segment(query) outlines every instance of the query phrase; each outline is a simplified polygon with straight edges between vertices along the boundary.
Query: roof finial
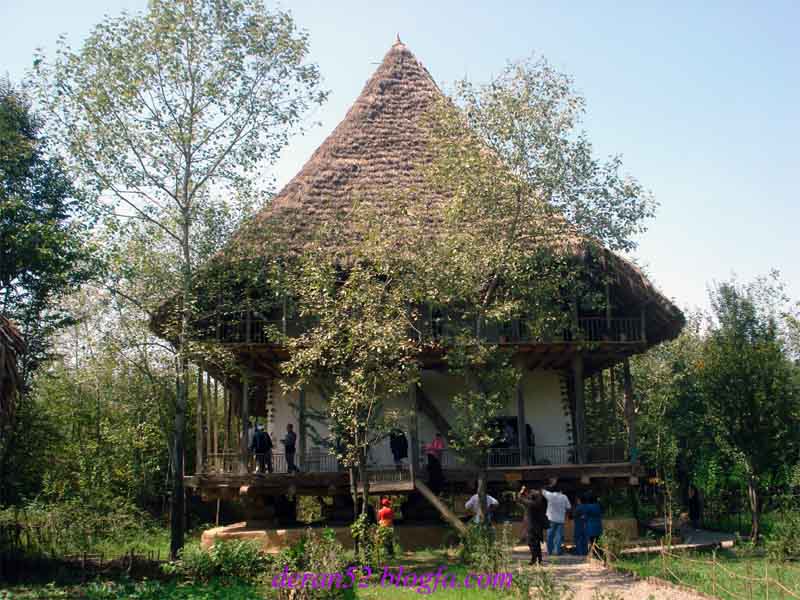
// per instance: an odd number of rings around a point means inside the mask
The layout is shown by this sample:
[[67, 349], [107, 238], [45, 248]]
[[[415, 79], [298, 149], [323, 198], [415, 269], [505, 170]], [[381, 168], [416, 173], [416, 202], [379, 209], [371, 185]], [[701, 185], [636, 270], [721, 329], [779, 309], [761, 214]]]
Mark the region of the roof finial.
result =
[[396, 40], [395, 45], [402, 45], [403, 43], [400, 38], [399, 33], [397, 33], [396, 36]]

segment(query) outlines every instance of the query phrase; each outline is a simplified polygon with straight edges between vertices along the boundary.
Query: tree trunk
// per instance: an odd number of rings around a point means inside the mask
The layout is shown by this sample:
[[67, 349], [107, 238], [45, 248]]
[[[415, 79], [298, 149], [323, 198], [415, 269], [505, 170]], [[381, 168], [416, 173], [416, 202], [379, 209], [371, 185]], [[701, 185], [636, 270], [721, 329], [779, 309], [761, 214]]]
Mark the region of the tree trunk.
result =
[[761, 504], [757, 489], [756, 482], [754, 477], [750, 477], [748, 484], [748, 495], [751, 511], [751, 540], [754, 542], [758, 541], [760, 534]]
[[173, 473], [171, 507], [171, 532], [170, 555], [173, 560], [177, 559], [179, 552], [183, 545], [184, 540], [185, 502], [185, 494], [183, 477], [184, 465], [185, 435], [185, 416], [187, 403], [188, 363], [184, 355], [180, 355], [178, 366], [178, 380], [173, 437]]
[[487, 474], [485, 469], [481, 468], [479, 471], [477, 480], [478, 508], [477, 519], [479, 523], [483, 523], [487, 520], [486, 517], [488, 509], [487, 504], [487, 494], [486, 490], [487, 486]]

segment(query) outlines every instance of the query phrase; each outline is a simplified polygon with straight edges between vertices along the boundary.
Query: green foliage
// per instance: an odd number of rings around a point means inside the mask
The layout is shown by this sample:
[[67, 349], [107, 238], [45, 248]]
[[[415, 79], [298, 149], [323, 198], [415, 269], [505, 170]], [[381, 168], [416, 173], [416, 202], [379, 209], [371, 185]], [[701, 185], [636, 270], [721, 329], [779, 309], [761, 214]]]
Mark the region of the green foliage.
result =
[[121, 498], [101, 496], [96, 498], [75, 498], [57, 503], [32, 502], [21, 508], [10, 508], [0, 511], [0, 526], [20, 527], [19, 540], [25, 553], [53, 556], [62, 556], [87, 552], [103, 552], [110, 556], [120, 549], [140, 551], [152, 550], [148, 544], [161, 539], [157, 525], [146, 514]]
[[621, 556], [627, 542], [625, 535], [621, 530], [610, 528], [605, 528], [597, 544], [603, 553], [605, 562], [612, 562], [618, 560]]
[[777, 513], [771, 521], [770, 532], [766, 535], [765, 545], [768, 556], [778, 561], [794, 560], [800, 558], [800, 514], [795, 510], [790, 509]]
[[187, 584], [178, 584], [173, 582], [145, 581], [138, 582], [128, 581], [116, 582], [112, 581], [100, 582], [93, 582], [87, 585], [84, 592], [87, 600], [213, 600], [256, 600], [261, 597], [257, 589], [251, 585], [244, 582], [238, 582], [227, 580], [219, 580], [203, 583]]
[[770, 483], [777, 479], [788, 480], [791, 468], [800, 458], [800, 428], [797, 417], [800, 413], [800, 397], [794, 365], [787, 356], [779, 330], [780, 307], [785, 301], [779, 282], [762, 279], [744, 287], [735, 282], [720, 284], [711, 295], [714, 317], [703, 351], [703, 360], [699, 375], [706, 420], [715, 443], [724, 457], [744, 473], [753, 516], [751, 536], [757, 540], [759, 533], [759, 515], [762, 509], [762, 495]]
[[[305, 535], [294, 545], [284, 550], [274, 559], [273, 564], [274, 573], [269, 574], [274, 577], [285, 569], [291, 572], [330, 573], [344, 573], [348, 564], [354, 564], [348, 561], [348, 554], [340, 543], [336, 539], [334, 530], [326, 529], [321, 532], [312, 529], [308, 529]], [[289, 589], [279, 589], [276, 594], [280, 600], [329, 600], [348, 597], [348, 590], [338, 589], [334, 586], [329, 589], [320, 588], [315, 589], [309, 585], [299, 590]]]
[[247, 582], [254, 582], [264, 574], [269, 561], [262, 551], [258, 542], [251, 540], [226, 540], [217, 542], [208, 550], [197, 544], [186, 545], [181, 551], [178, 560], [163, 565], [165, 573], [177, 575], [188, 581], [197, 582], [207, 582], [220, 578], [227, 580], [237, 580]]
[[49, 140], [43, 133], [44, 124], [40, 116], [33, 113], [30, 100], [24, 92], [14, 87], [9, 81], [0, 79], [0, 313], [16, 322], [25, 336], [28, 348], [23, 357], [23, 376], [26, 380], [46, 357], [52, 332], [70, 320], [70, 314], [58, 303], [64, 296], [97, 273], [97, 265], [93, 260], [94, 245], [89, 237], [96, 215], [96, 205], [76, 190], [71, 177]]

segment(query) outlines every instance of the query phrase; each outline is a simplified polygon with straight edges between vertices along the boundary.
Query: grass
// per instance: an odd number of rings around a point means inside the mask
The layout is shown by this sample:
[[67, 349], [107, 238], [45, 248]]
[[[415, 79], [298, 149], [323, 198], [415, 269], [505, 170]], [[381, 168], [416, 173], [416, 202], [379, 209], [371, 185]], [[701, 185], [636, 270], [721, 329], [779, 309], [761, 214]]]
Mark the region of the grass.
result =
[[264, 598], [263, 592], [254, 586], [242, 583], [230, 582], [214, 582], [207, 584], [182, 584], [174, 582], [163, 583], [158, 581], [95, 581], [84, 585], [58, 586], [53, 584], [16, 586], [0, 590], [0, 600], [54, 600], [78, 598], [88, 600], [219, 600], [253, 600]]
[[[642, 577], [656, 577], [693, 588], [699, 591], [722, 598], [754, 600], [789, 597], [793, 594], [800, 594], [800, 564], [780, 562], [739, 550], [721, 550], [714, 556], [710, 551], [687, 553], [663, 558], [658, 554], [626, 556], [616, 563], [618, 567]], [[780, 588], [779, 584], [783, 585], [791, 594]]]

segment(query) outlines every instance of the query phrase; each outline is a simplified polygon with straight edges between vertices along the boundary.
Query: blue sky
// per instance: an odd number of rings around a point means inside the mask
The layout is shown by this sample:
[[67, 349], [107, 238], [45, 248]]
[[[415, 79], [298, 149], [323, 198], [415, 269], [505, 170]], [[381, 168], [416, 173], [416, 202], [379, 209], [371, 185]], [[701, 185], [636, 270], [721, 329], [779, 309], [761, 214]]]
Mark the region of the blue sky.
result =
[[[656, 284], [682, 306], [705, 306], [707, 284], [737, 274], [743, 281], [779, 268], [793, 298], [800, 301], [800, 268], [796, 259], [800, 201], [797, 178], [800, 167], [800, 38], [797, 34], [800, 12], [799, 2], [528, 2], [410, 0], [395, 2], [334, 0], [282, 2], [311, 34], [312, 59], [319, 63], [331, 96], [327, 104], [312, 116], [323, 125], [292, 141], [274, 170], [279, 184], [286, 183], [340, 120], [398, 33], [442, 86], [464, 76], [482, 82], [501, 69], [507, 60], [543, 53], [557, 68], [570, 74], [589, 105], [585, 125], [599, 155], [622, 153], [626, 169], [654, 193], [661, 206], [634, 255], [648, 270]], [[144, 0], [0, 0], [0, 70], [19, 80], [30, 65], [34, 48], [52, 49], [59, 33], [76, 45], [104, 15], [145, 7]]]

